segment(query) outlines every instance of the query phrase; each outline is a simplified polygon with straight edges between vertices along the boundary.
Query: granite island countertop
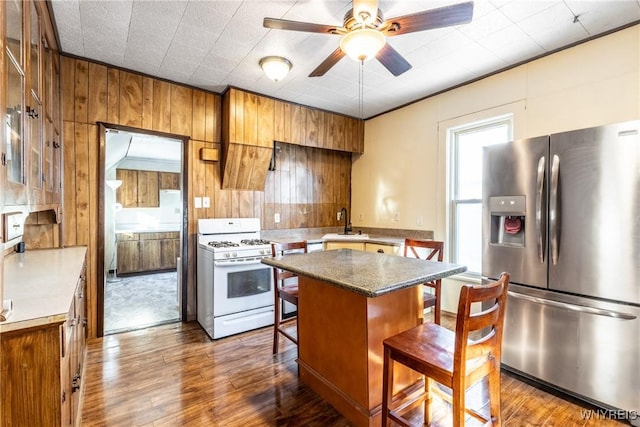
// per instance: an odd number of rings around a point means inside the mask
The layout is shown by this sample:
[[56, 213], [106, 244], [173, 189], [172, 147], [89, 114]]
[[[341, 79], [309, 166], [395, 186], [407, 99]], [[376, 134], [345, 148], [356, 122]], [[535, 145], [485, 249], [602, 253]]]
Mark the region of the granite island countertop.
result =
[[369, 297], [376, 297], [397, 290], [464, 272], [467, 268], [462, 265], [432, 261], [347, 249], [312, 252], [305, 254], [294, 254], [271, 258], [263, 258], [262, 263], [287, 270], [295, 273], [326, 282], [345, 289]]
[[0, 333], [44, 325], [59, 322], [64, 322], [72, 302], [85, 259], [87, 248], [83, 246], [58, 249], [51, 249], [29, 250], [23, 253], [15, 253], [5, 257], [4, 266], [4, 299], [11, 299], [13, 303], [13, 309], [8, 319], [0, 324]]

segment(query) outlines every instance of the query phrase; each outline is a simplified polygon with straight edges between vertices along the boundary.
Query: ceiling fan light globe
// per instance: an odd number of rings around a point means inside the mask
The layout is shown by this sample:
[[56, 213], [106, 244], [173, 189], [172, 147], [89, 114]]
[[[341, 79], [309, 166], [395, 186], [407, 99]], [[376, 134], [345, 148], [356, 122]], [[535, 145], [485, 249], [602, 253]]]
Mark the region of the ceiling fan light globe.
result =
[[365, 28], [352, 31], [344, 36], [340, 43], [340, 48], [349, 57], [357, 61], [363, 62], [372, 59], [383, 48], [386, 43], [386, 37], [379, 31], [372, 29]]
[[291, 62], [285, 58], [277, 56], [270, 56], [262, 58], [259, 62], [260, 66], [268, 77], [274, 81], [277, 82], [281, 80], [286, 77], [292, 66]]

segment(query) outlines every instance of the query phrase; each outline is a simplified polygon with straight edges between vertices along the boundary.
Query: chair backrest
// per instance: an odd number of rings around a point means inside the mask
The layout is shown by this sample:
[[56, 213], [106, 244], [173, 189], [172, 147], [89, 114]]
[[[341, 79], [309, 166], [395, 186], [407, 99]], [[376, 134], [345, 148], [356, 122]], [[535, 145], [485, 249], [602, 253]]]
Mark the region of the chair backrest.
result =
[[[280, 256], [292, 253], [307, 253], [307, 240], [299, 241], [280, 243], [271, 242], [271, 247], [272, 257]], [[279, 282], [288, 278], [295, 277], [296, 275], [286, 270], [283, 270], [273, 267], [274, 275], [274, 280], [277, 286], [279, 286]]]
[[[497, 362], [499, 368], [505, 312], [510, 274], [502, 273], [499, 280], [486, 285], [466, 285], [461, 288], [456, 323], [456, 336], [454, 360], [454, 377], [457, 370], [464, 379], [466, 368], [466, 361], [472, 359], [483, 356], [488, 356]], [[486, 330], [485, 335], [474, 341], [469, 339], [472, 332]], [[471, 313], [471, 307], [473, 303], [482, 303], [482, 311], [475, 313]]]
[[[412, 255], [416, 258], [420, 258], [428, 260], [434, 260], [441, 262], [443, 261], [443, 254], [444, 242], [440, 241], [411, 239], [407, 237], [404, 244], [404, 256]], [[422, 258], [416, 248], [421, 248], [426, 249], [426, 257]]]

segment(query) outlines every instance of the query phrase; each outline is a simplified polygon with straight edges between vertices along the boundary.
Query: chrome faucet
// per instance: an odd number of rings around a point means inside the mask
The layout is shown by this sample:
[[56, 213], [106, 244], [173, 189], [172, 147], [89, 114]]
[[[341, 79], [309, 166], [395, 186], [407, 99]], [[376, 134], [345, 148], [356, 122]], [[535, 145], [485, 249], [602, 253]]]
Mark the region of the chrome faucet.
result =
[[347, 235], [352, 229], [349, 223], [347, 212], [347, 208], [343, 207], [340, 212], [341, 217], [344, 221], [345, 222], [344, 229], [344, 235]]

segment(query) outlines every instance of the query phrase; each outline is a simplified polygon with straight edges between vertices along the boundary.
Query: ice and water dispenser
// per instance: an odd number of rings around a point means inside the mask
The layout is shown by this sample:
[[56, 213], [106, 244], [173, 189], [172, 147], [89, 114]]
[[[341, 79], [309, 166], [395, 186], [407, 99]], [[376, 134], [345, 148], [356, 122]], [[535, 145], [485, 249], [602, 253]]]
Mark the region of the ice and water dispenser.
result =
[[498, 245], [516, 247], [525, 247], [525, 228], [526, 224], [525, 205], [525, 195], [521, 196], [508, 196], [490, 197], [490, 216], [491, 220], [490, 241], [491, 245]]

